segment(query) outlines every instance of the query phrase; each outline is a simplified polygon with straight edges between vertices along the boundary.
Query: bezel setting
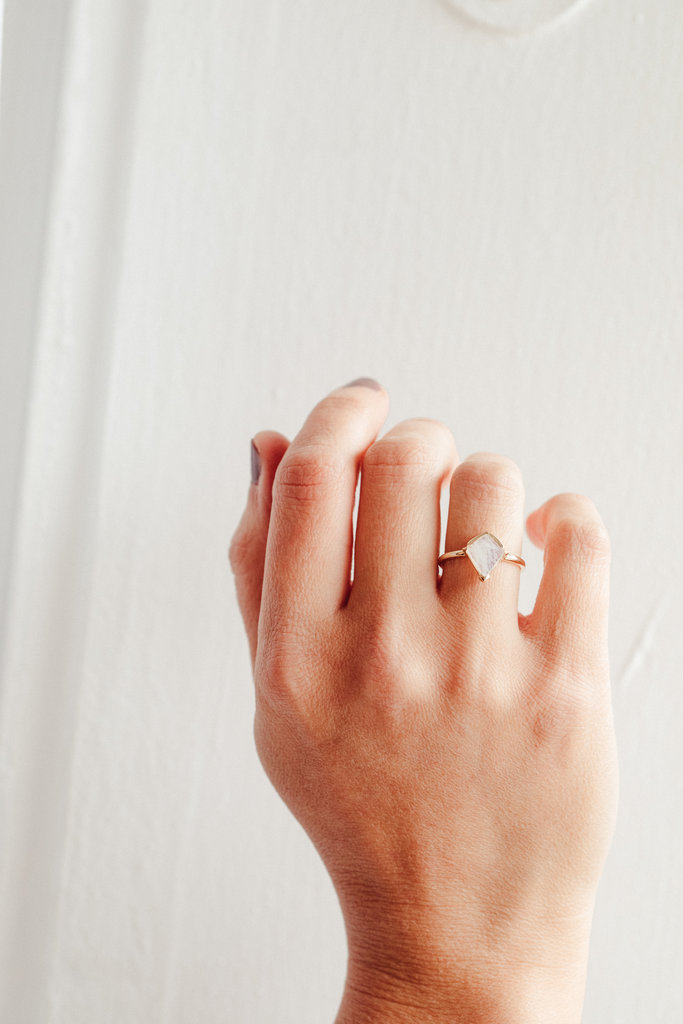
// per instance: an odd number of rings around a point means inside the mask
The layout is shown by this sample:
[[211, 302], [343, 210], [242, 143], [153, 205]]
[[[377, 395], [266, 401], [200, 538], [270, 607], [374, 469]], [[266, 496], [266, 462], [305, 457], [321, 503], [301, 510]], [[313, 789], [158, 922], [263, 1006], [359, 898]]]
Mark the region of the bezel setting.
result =
[[[476, 571], [480, 581], [485, 582], [489, 580], [492, 572], [505, 556], [505, 550], [500, 540], [488, 531], [484, 531], [468, 541], [465, 547], [465, 553]], [[474, 546], [485, 538], [490, 540], [484, 545], [479, 545], [478, 549]], [[482, 558], [482, 548], [490, 556], [486, 559]], [[491, 555], [497, 556], [492, 560]]]

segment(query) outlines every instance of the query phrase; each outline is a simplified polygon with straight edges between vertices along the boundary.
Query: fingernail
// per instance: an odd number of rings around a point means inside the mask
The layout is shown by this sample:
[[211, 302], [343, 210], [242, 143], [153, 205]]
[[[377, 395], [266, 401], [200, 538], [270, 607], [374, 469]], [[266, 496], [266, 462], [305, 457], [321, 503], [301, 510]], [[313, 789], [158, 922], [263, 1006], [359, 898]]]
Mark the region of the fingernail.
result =
[[382, 386], [379, 382], [372, 378], [366, 377], [362, 377], [352, 381], [345, 385], [345, 387], [362, 386], [375, 390], [382, 390]]
[[258, 484], [261, 471], [261, 458], [257, 448], [253, 440], [251, 442], [251, 481], [254, 485]]

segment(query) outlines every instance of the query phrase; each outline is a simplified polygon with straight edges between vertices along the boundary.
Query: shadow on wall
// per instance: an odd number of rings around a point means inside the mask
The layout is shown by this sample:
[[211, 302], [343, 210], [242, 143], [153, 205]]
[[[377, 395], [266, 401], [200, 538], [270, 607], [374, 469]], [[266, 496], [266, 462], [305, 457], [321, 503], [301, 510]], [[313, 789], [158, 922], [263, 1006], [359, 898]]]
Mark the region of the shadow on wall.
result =
[[587, 5], [591, 0], [503, 0], [443, 0], [450, 7], [454, 8], [471, 21], [482, 27], [498, 32], [517, 33], [529, 32], [564, 19]]

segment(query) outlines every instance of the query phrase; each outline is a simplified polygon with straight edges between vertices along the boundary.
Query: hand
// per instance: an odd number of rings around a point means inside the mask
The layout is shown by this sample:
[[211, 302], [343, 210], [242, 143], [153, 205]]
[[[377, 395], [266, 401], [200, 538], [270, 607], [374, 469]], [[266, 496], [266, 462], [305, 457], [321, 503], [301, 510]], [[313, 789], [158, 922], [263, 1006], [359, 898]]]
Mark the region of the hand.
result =
[[[609, 543], [605, 529], [591, 501], [573, 493], [555, 496], [527, 519], [528, 535], [545, 550], [544, 572], [534, 610], [528, 618], [518, 614], [519, 567], [502, 561], [483, 584], [467, 558], [448, 561], [438, 577], [439, 501], [442, 485], [451, 478], [446, 550], [460, 548], [474, 535], [489, 530], [514, 554], [522, 551], [523, 491], [519, 469], [503, 456], [478, 454], [458, 463], [452, 434], [437, 421], [404, 421], [378, 440], [389, 398], [379, 386], [356, 384], [334, 391], [316, 406], [293, 442], [268, 431], [255, 437], [262, 468], [229, 551], [252, 655], [257, 698], [255, 733], [259, 756], [274, 785], [316, 845], [338, 892], [350, 944], [347, 982], [338, 1021], [560, 1022], [580, 1020], [590, 925], [596, 889], [613, 830], [618, 792], [607, 653]], [[354, 548], [351, 517], [359, 470], [362, 483]]]

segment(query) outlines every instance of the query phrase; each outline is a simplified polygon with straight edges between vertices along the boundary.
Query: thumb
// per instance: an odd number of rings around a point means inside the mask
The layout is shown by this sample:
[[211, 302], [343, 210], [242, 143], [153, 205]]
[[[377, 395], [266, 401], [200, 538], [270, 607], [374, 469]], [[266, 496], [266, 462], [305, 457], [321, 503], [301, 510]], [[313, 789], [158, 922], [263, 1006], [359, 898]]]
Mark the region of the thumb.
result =
[[244, 511], [231, 540], [229, 551], [229, 560], [234, 575], [238, 601], [248, 638], [253, 666], [255, 660], [266, 547], [272, 499], [272, 485], [277, 467], [289, 445], [289, 441], [282, 435], [273, 431], [261, 431], [252, 439], [252, 482], [250, 486]]

